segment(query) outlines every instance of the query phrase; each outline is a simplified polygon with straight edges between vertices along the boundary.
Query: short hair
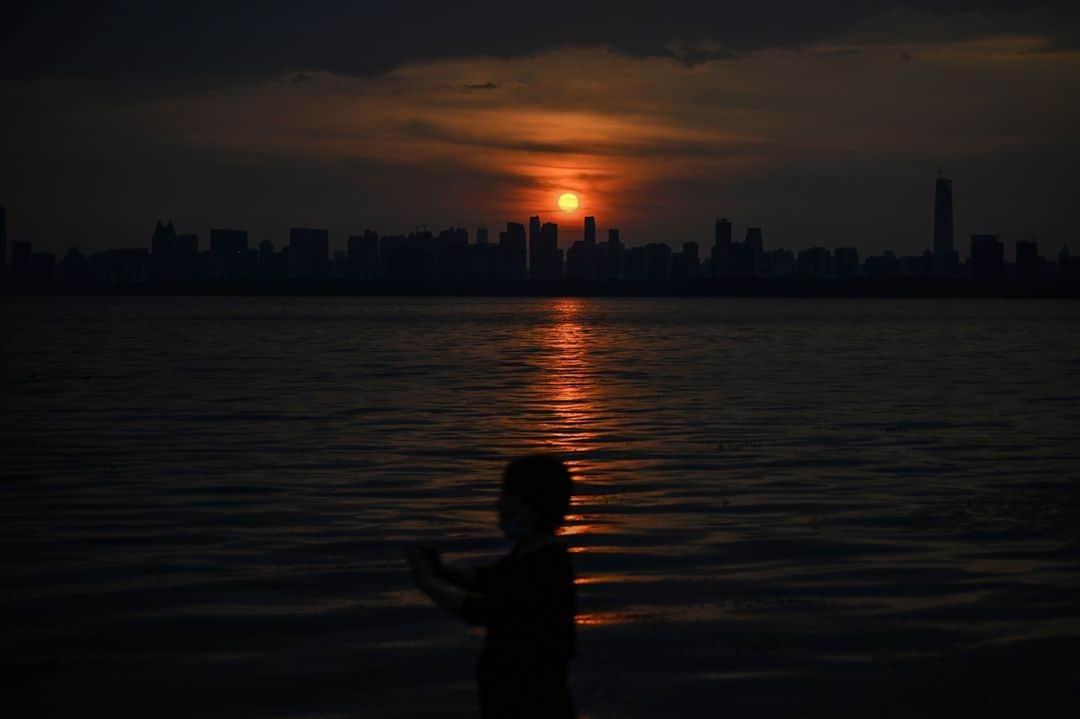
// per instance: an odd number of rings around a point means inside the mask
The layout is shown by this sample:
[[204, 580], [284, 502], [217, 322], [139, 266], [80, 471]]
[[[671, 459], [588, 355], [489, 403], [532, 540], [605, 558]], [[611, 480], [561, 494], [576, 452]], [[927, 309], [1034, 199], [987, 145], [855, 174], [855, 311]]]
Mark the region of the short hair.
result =
[[503, 491], [521, 499], [536, 512], [538, 523], [541, 529], [553, 531], [562, 525], [569, 509], [572, 490], [572, 479], [569, 470], [564, 462], [556, 456], [548, 454], [535, 454], [515, 459], [506, 467], [503, 477]]

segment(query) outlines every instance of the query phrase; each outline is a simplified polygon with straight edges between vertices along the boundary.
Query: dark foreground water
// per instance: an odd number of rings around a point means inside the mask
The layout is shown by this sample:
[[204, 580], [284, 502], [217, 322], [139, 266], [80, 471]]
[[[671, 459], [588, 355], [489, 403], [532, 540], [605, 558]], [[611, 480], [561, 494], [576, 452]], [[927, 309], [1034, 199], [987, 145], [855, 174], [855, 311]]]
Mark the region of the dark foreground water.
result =
[[982, 712], [1013, 704], [1035, 716], [1075, 711], [1080, 621], [1080, 304], [1067, 302], [712, 300], [475, 300], [62, 298], [3, 301], [2, 448], [3, 638], [8, 677], [37, 704], [32, 714], [357, 717], [472, 716], [472, 667], [480, 636], [443, 615], [410, 586], [402, 554], [414, 540], [433, 541], [461, 561], [481, 561], [507, 549], [494, 528], [493, 503], [506, 458], [541, 448], [565, 453], [576, 472], [576, 498], [567, 532], [580, 579], [579, 658], [573, 669], [574, 690], [584, 717], [887, 715]]

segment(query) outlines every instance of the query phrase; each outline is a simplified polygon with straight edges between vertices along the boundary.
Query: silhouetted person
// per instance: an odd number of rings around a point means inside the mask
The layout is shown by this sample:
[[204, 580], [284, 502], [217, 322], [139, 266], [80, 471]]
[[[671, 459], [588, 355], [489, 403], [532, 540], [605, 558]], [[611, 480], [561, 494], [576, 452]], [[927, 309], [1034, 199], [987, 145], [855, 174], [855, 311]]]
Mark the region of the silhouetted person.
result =
[[555, 535], [569, 507], [572, 479], [563, 461], [551, 456], [539, 455], [516, 459], [506, 468], [497, 505], [500, 528], [514, 544], [510, 553], [490, 566], [472, 569], [444, 563], [437, 549], [420, 544], [409, 551], [408, 558], [415, 583], [440, 606], [470, 624], [486, 626], [486, 636], [476, 671], [481, 711], [483, 719], [525, 718], [564, 719], [577, 716], [567, 684], [569, 662], [575, 654], [574, 614], [575, 610], [574, 574], [568, 550]]

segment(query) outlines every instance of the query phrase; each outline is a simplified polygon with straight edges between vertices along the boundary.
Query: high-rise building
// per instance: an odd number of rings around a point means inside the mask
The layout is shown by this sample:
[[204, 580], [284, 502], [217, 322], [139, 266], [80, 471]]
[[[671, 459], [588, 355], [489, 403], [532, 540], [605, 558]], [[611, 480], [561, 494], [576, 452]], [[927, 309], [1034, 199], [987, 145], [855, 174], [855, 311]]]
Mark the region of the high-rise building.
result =
[[89, 263], [85, 255], [77, 248], [72, 247], [68, 250], [64, 257], [58, 264], [58, 273], [60, 281], [67, 286], [75, 286], [87, 284], [90, 280]]
[[53, 281], [56, 263], [54, 254], [47, 252], [33, 252], [30, 257], [29, 268], [29, 279], [31, 284], [41, 287], [49, 285]]
[[796, 273], [796, 258], [793, 251], [780, 248], [773, 250], [764, 253], [760, 269], [758, 274], [768, 277], [786, 277]]
[[476, 232], [476, 245], [487, 245], [489, 241], [489, 233], [487, 227], [479, 227]]
[[523, 224], [514, 222], [507, 222], [507, 231], [500, 233], [499, 252], [500, 279], [518, 280], [528, 278], [526, 229]]
[[196, 261], [198, 254], [198, 237], [194, 234], [181, 234], [175, 236], [173, 242], [174, 278], [178, 280], [189, 281], [194, 278]]
[[543, 246], [547, 249], [554, 249], [558, 247], [558, 224], [549, 222], [548, 223], [544, 223], [541, 229], [541, 235]]
[[459, 281], [468, 278], [471, 252], [468, 240], [468, 231], [461, 227], [450, 227], [440, 231], [435, 241], [436, 266], [433, 271], [433, 279]]
[[1026, 278], [1030, 278], [1038, 276], [1042, 268], [1042, 261], [1038, 253], [1038, 248], [1037, 241], [1033, 238], [1029, 241], [1017, 241], [1015, 248], [1015, 257], [1017, 274], [1022, 277]]
[[430, 231], [423, 229], [405, 235], [390, 236], [384, 235], [379, 240], [379, 255], [382, 278], [395, 281], [427, 281], [435, 278], [438, 274], [434, 246], [434, 237]]
[[244, 277], [248, 246], [248, 234], [246, 230], [226, 229], [210, 229], [209, 268], [210, 274], [213, 279], [238, 279]]
[[[745, 241], [740, 243], [731, 243], [727, 248], [727, 255], [721, 263], [716, 264], [717, 272], [716, 276], [726, 276], [749, 277], [763, 274], [765, 267], [764, 258], [763, 235], [761, 227], [749, 227], [746, 232]], [[721, 256], [715, 254], [713, 258]]]
[[954, 227], [952, 187], [952, 180], [944, 177], [937, 177], [935, 186], [933, 250], [935, 257], [943, 258], [951, 254], [954, 249]]
[[346, 250], [334, 250], [332, 259], [330, 260], [329, 275], [332, 279], [338, 280], [346, 278], [348, 269], [347, 258], [347, 254]]
[[959, 254], [955, 247], [954, 236], [954, 218], [952, 188], [952, 180], [939, 176], [936, 181], [935, 187], [932, 265], [932, 270], [934, 274], [950, 276], [956, 275], [959, 269]]
[[596, 222], [594, 216], [586, 216], [584, 219], [584, 242], [588, 245], [596, 245]]
[[685, 280], [697, 277], [700, 271], [699, 246], [697, 242], [684, 242], [681, 252], [671, 254], [670, 278], [674, 280]]
[[646, 265], [645, 272], [646, 279], [652, 281], [663, 281], [669, 279], [672, 252], [669, 245], [665, 243], [650, 243], [645, 246], [645, 261]]
[[1003, 270], [1004, 260], [1004, 246], [997, 234], [972, 234], [971, 239], [971, 252], [970, 257], [971, 273], [974, 278], [995, 278], [1000, 276]]
[[712, 276], [716, 277], [731, 274], [730, 259], [732, 253], [733, 225], [727, 218], [719, 218], [715, 224], [715, 236], [714, 243], [711, 253]]
[[865, 275], [876, 278], [881, 277], [895, 277], [899, 271], [899, 261], [893, 250], [885, 250], [882, 255], [867, 257], [863, 263], [863, 271]]
[[532, 216], [529, 218], [528, 237], [530, 245], [535, 241], [538, 241], [541, 233], [541, 221], [539, 216]]
[[328, 230], [324, 229], [304, 228], [290, 228], [290, 254], [291, 272], [294, 277], [300, 279], [322, 279], [328, 275], [329, 265], [329, 247]]
[[692, 276], [696, 274], [700, 264], [699, 249], [699, 244], [696, 242], [684, 242], [682, 248], [682, 255], [686, 257], [690, 267]]
[[12, 242], [11, 251], [11, 272], [13, 277], [17, 279], [25, 277], [29, 273], [32, 250], [31, 242], [22, 242], [17, 240]]
[[176, 249], [175, 245], [176, 233], [172, 221], [164, 226], [159, 219], [156, 224], [151, 243], [151, 259], [150, 272], [152, 280], [161, 281], [175, 280], [176, 268]]
[[828, 248], [818, 246], [803, 250], [798, 253], [796, 264], [797, 271], [802, 274], [819, 279], [831, 276], [833, 269], [833, 258]]
[[566, 278], [570, 280], [585, 281], [593, 279], [593, 257], [596, 244], [591, 245], [582, 239], [573, 243], [568, 249], [566, 255]]
[[760, 256], [764, 252], [763, 241], [763, 233], [761, 227], [749, 227], [747, 229], [745, 242], [752, 254], [756, 257]]
[[539, 216], [531, 216], [529, 219], [528, 238], [528, 258], [529, 274], [530, 278], [534, 279], [538, 278], [541, 273], [540, 268], [543, 264], [543, 250], [541, 247], [542, 228]]
[[377, 233], [372, 230], [365, 230], [364, 235], [349, 236], [347, 244], [347, 257], [348, 267], [347, 276], [352, 278], [369, 280], [377, 278], [380, 274], [379, 267], [379, 239]]
[[716, 221], [715, 228], [715, 239], [714, 246], [719, 247], [731, 247], [733, 236], [733, 226], [731, 222], [724, 217]]
[[597, 263], [597, 278], [603, 280], [618, 280], [622, 278], [623, 272], [624, 248], [621, 242], [619, 228], [608, 228], [608, 240], [601, 253]]
[[562, 279], [562, 259], [561, 252], [558, 247], [558, 225], [554, 223], [544, 223], [541, 228], [539, 237], [531, 251], [530, 277], [533, 279], [549, 281]]
[[859, 270], [859, 258], [857, 249], [853, 247], [840, 247], [835, 250], [833, 258], [833, 268], [837, 277], [842, 278], [848, 278], [856, 276]]

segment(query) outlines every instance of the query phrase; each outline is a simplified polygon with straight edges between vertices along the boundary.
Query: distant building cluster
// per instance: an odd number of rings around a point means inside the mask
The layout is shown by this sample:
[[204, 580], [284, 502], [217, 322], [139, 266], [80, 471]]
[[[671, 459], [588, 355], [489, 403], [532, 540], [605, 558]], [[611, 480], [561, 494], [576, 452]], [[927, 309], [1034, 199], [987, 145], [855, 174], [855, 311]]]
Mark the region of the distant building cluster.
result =
[[1006, 262], [1004, 244], [997, 234], [971, 234], [969, 259], [962, 263], [955, 247], [951, 180], [940, 176], [935, 185], [932, 246], [918, 256], [898, 256], [891, 251], [861, 259], [855, 247], [812, 247], [804, 250], [766, 249], [762, 227], [747, 227], [742, 240], [736, 242], [733, 222], [717, 219], [711, 249], [704, 256], [697, 242], [684, 242], [677, 251], [664, 242], [626, 247], [617, 228], [608, 229], [605, 241], [599, 241], [595, 217], [584, 217], [583, 238], [564, 250], [558, 244], [559, 225], [533, 217], [527, 225], [511, 221], [492, 243], [486, 228], [479, 228], [472, 243], [466, 229], [453, 227], [434, 233], [423, 229], [406, 235], [380, 235], [370, 230], [348, 237], [345, 249], [332, 252], [327, 229], [291, 228], [288, 245], [278, 249], [268, 240], [252, 246], [246, 229], [210, 229], [207, 249], [201, 249], [198, 235], [178, 233], [171, 222], [157, 222], [148, 248], [113, 249], [87, 255], [74, 248], [58, 261], [50, 252], [34, 252], [28, 242], [12, 241], [9, 261], [5, 210], [0, 206], [0, 241], [4, 279], [11, 288], [61, 288], [172, 285], [201, 282], [369, 282], [392, 283], [449, 282], [611, 283], [620, 281], [682, 283], [731, 280], [793, 278], [844, 280], [855, 278], [962, 278], [996, 280], [1080, 280], [1080, 264], [1064, 247], [1054, 262], [1041, 257], [1036, 239], [1016, 241], [1014, 262]]

